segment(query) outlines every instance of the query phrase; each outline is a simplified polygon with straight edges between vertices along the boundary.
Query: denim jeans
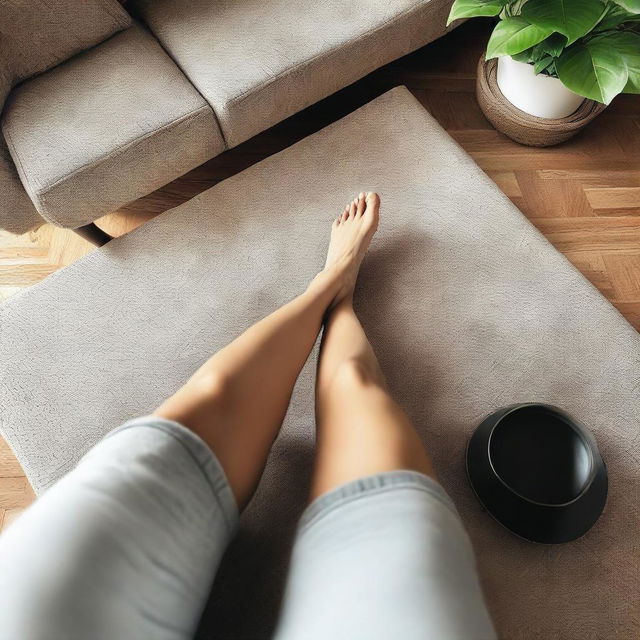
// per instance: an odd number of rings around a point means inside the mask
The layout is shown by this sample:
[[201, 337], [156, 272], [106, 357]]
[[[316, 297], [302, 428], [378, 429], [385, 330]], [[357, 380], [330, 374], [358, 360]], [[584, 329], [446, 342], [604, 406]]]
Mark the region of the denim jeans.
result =
[[[193, 637], [218, 566], [238, 521], [238, 508], [221, 466], [204, 441], [178, 423], [146, 416], [129, 422], [107, 435], [71, 471], [31, 506], [0, 538], [0, 632], [15, 640], [138, 640], [185, 640]], [[422, 473], [395, 471], [362, 478], [333, 490], [314, 501], [303, 514], [293, 549], [288, 584], [276, 636], [277, 640], [487, 639], [496, 637], [479, 588], [472, 548], [453, 504], [440, 485]]]

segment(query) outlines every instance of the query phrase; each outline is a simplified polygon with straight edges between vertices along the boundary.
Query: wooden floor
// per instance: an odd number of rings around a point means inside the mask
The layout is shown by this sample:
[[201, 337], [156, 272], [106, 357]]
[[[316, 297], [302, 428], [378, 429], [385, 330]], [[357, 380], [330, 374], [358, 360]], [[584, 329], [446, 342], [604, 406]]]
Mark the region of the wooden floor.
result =
[[[469, 22], [442, 39], [378, 71], [345, 90], [295, 116], [237, 148], [219, 156], [162, 189], [98, 221], [103, 228], [116, 235], [127, 232], [152, 217], [321, 128], [396, 85], [405, 84], [523, 212], [572, 263], [640, 330], [640, 96], [620, 96], [590, 127], [573, 140], [557, 148], [536, 149], [520, 146], [496, 132], [482, 115], [474, 95], [475, 66], [488, 35], [488, 24]], [[47, 225], [33, 233], [18, 237], [0, 232], [0, 301], [95, 249], [73, 233]], [[7, 526], [34, 497], [19, 465], [4, 442], [0, 441], [0, 529]]]

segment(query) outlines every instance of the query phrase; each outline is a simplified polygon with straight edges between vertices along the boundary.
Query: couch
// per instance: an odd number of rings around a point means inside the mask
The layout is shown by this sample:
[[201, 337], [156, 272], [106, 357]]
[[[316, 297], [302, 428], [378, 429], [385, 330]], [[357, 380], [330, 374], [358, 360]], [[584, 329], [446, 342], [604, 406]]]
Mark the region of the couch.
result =
[[122, 5], [116, 0], [0, 0], [0, 105], [2, 109], [0, 145], [0, 228], [21, 234], [45, 221], [79, 231], [99, 244], [109, 239], [92, 224], [96, 219], [152, 191], [381, 66], [443, 35], [451, 0], [183, 0], [132, 0]]

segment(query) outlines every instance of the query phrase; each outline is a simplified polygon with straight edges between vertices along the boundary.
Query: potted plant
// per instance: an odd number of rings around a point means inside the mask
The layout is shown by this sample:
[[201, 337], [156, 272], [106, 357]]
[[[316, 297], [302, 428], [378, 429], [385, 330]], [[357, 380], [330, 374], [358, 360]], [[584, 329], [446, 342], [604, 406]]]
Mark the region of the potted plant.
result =
[[486, 60], [497, 59], [497, 84], [504, 97], [519, 110], [538, 118], [561, 119], [577, 111], [586, 99], [607, 105], [619, 93], [640, 93], [640, 0], [454, 0], [447, 24], [457, 19], [484, 16], [500, 16], [487, 45]]

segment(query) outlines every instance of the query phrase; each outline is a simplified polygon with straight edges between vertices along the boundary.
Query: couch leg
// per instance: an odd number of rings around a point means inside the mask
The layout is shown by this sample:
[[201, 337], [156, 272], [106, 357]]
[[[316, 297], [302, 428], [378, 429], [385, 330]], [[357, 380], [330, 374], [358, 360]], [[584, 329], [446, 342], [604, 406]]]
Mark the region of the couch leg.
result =
[[85, 225], [72, 230], [86, 240], [97, 246], [102, 246], [108, 243], [113, 237], [101, 229], [93, 223]]

